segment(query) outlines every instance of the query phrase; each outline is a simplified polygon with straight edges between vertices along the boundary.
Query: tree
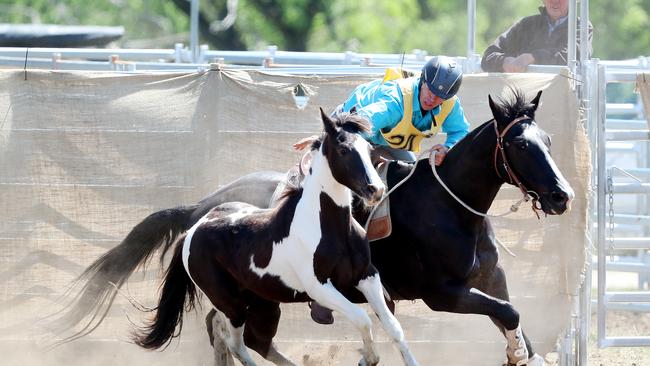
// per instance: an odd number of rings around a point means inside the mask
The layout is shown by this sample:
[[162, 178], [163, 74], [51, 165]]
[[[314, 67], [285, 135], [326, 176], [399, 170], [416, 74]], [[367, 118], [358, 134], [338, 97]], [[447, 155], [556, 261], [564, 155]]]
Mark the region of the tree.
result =
[[[229, 29], [215, 33], [210, 31], [210, 23], [225, 18], [227, 0], [201, 0], [199, 24], [201, 43], [208, 43], [211, 48], [231, 50], [259, 50], [275, 44], [280, 50], [341, 52], [346, 50], [373, 53], [409, 53], [414, 49], [421, 49], [432, 55], [466, 56], [467, 38], [467, 5], [465, 1], [434, 0], [288, 0], [238, 0], [236, 21]], [[124, 25], [126, 32], [119, 45], [130, 47], [172, 47], [175, 42], [188, 42], [190, 0], [63, 0], [55, 1], [13, 0], [0, 0], [0, 22], [13, 23], [42, 23], [80, 25]], [[650, 20], [650, 0], [626, 0], [624, 4], [607, 0], [590, 0], [590, 17], [594, 27], [593, 56], [603, 59], [626, 59], [648, 54], [650, 47], [650, 32], [646, 31]], [[477, 5], [476, 40], [475, 51], [480, 54], [486, 46], [518, 19], [535, 13], [542, 4], [541, 0], [479, 0]]]

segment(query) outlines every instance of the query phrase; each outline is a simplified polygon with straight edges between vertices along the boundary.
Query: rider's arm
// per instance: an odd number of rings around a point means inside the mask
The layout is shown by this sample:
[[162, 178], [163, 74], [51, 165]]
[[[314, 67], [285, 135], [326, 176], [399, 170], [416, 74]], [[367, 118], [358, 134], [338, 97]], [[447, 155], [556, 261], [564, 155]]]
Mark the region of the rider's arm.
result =
[[446, 141], [444, 145], [448, 148], [450, 148], [467, 134], [469, 130], [469, 123], [465, 117], [464, 112], [459, 100], [457, 100], [454, 106], [442, 125], [442, 131], [446, 133], [447, 135]]

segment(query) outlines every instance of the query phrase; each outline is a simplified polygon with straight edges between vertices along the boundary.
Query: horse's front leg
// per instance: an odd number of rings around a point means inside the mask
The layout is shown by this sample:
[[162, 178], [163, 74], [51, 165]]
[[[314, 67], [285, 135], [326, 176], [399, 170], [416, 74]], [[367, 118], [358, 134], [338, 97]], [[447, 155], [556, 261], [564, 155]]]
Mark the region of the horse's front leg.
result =
[[477, 289], [459, 285], [452, 285], [442, 282], [438, 282], [430, 287], [423, 299], [426, 304], [433, 310], [465, 314], [479, 314], [486, 315], [496, 320], [503, 325], [508, 344], [508, 354], [509, 362], [518, 366], [528, 365], [529, 357], [528, 351], [519, 322], [519, 314], [510, 303], [484, 293]]
[[[477, 288], [489, 295], [505, 301], [509, 301], [509, 295], [505, 272], [499, 264], [482, 268], [480, 275], [470, 282], [471, 286]], [[509, 339], [507, 331], [504, 325], [496, 317], [490, 317], [491, 321], [495, 324], [508, 340], [508, 344], [506, 351], [509, 366], [517, 364], [517, 358], [514, 354], [516, 349]], [[529, 357], [526, 365], [533, 366], [539, 366], [544, 365], [544, 361], [542, 357], [534, 352], [532, 345], [522, 329], [522, 336], [525, 342]]]
[[401, 354], [405, 365], [410, 366], [414, 366], [418, 365], [405, 340], [403, 330], [400, 324], [388, 307], [384, 298], [382, 286], [379, 275], [375, 268], [372, 265], [366, 278], [360, 280], [356, 287], [364, 296], [371, 307], [381, 322], [385, 330], [395, 343]]
[[314, 300], [328, 308], [339, 312], [352, 322], [355, 327], [360, 331], [363, 342], [363, 358], [358, 365], [363, 366], [376, 366], [379, 362], [379, 356], [375, 346], [371, 330], [372, 323], [369, 317], [362, 308], [354, 304], [344, 297], [329, 281], [323, 284], [317, 281], [311, 283], [305, 287], [305, 292]]

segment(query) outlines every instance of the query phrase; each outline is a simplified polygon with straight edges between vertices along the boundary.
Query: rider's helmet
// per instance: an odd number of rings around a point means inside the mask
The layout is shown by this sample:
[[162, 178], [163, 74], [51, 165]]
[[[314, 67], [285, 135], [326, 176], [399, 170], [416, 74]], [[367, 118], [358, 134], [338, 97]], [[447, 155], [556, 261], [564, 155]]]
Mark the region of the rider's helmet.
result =
[[426, 83], [430, 91], [437, 96], [445, 100], [454, 96], [457, 92], [461, 84], [463, 73], [460, 65], [459, 65], [451, 58], [444, 56], [437, 56], [431, 58], [424, 66], [422, 70], [421, 77], [422, 81]]

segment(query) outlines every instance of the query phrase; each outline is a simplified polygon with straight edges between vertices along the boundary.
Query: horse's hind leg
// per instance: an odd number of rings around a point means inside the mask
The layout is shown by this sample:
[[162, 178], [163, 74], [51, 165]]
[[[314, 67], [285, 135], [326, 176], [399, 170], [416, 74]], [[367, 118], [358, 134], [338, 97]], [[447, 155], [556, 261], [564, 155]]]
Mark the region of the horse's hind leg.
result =
[[273, 341], [273, 338], [276, 334], [281, 312], [279, 304], [274, 302], [270, 302], [260, 298], [256, 298], [248, 301], [247, 318], [244, 333], [244, 341], [246, 346], [256, 351], [267, 360], [279, 366], [298, 366], [290, 360], [279, 351]]
[[254, 366], [256, 365], [244, 344], [243, 336], [246, 317], [246, 309], [247, 305], [242, 298], [238, 283], [234, 279], [226, 270], [217, 267], [213, 267], [209, 270], [199, 271], [193, 271], [190, 275], [199, 288], [203, 291], [215, 308], [225, 316], [219, 327], [213, 327], [213, 330], [221, 330], [222, 335], [220, 336], [225, 342], [230, 352], [245, 366]]
[[[506, 338], [508, 344], [506, 351], [508, 361], [508, 365], [517, 365], [518, 361], [521, 362], [518, 350], [523, 347], [522, 340], [529, 356], [530, 356], [524, 364], [530, 366], [540, 366], [544, 364], [543, 358], [534, 352], [532, 345], [520, 326], [514, 330], [508, 331], [503, 324], [496, 318], [491, 316], [489, 317]], [[509, 295], [505, 273], [502, 267], [498, 264], [493, 267], [491, 271], [486, 271], [482, 275], [478, 276], [478, 280], [473, 282], [472, 286], [492, 296], [505, 301], [509, 301]]]
[[223, 314], [215, 309], [213, 309], [206, 315], [206, 326], [210, 342], [213, 348], [214, 364], [216, 366], [235, 366], [234, 359], [225, 340], [228, 336], [226, 332], [228, 331], [225, 325], [227, 320]]
[[391, 311], [388, 307], [384, 298], [382, 285], [379, 276], [374, 267], [370, 270], [375, 272], [360, 281], [356, 287], [362, 293], [373, 310], [382, 323], [383, 327], [391, 338], [398, 348], [406, 365], [413, 366], [418, 364], [408, 347], [404, 339], [404, 335], [402, 327]]
[[362, 337], [363, 345], [363, 358], [358, 365], [362, 366], [373, 366], [379, 364], [379, 357], [373, 339], [371, 329], [372, 323], [369, 317], [362, 308], [352, 303], [347, 299], [329, 282], [322, 284], [318, 282], [314, 282], [309, 286], [305, 286], [307, 294], [314, 300], [328, 308], [339, 312], [349, 319], [360, 332]]

